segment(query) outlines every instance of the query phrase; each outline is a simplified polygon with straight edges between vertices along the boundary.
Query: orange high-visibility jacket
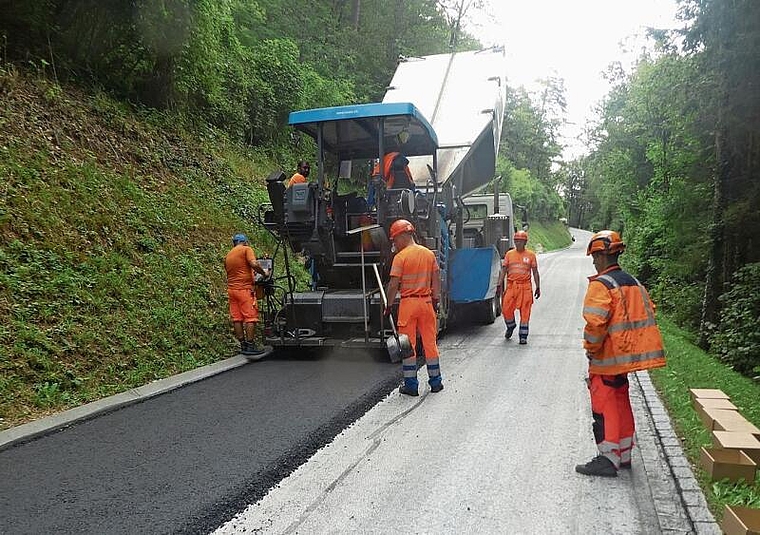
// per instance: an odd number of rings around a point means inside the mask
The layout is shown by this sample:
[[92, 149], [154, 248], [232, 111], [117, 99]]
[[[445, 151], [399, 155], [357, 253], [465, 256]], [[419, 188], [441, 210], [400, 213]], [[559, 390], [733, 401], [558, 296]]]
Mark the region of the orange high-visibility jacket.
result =
[[[438, 277], [439, 268], [435, 254], [427, 248], [414, 242], [401, 250], [393, 259], [390, 276], [400, 278], [399, 290], [402, 297], [426, 297], [432, 295], [433, 277]], [[396, 296], [389, 296], [390, 300]]]
[[614, 375], [665, 366], [665, 357], [661, 335], [655, 320], [654, 306], [646, 290], [637, 279], [622, 270], [617, 264], [596, 275], [589, 278], [589, 285], [584, 301], [583, 315], [586, 322], [583, 344], [589, 358], [589, 374]]
[[295, 173], [290, 179], [287, 185], [288, 188], [294, 185], [294, 184], [303, 183], [308, 183], [307, 179], [303, 175], [299, 173]]
[[508, 282], [523, 283], [530, 283], [532, 270], [533, 268], [537, 268], [537, 261], [535, 253], [531, 250], [525, 249], [521, 253], [515, 249], [511, 249], [506, 252], [501, 265], [507, 268], [507, 273], [506, 278]]
[[[414, 182], [408, 166], [404, 166], [403, 173], [405, 180], [400, 179], [401, 184], [396, 184], [396, 173], [400, 172], [400, 170], [393, 170], [393, 163], [396, 157], [400, 156], [400, 152], [390, 152], [385, 155], [383, 159], [383, 175], [387, 188], [391, 189], [395, 187], [408, 188], [414, 188]], [[380, 170], [376, 168], [374, 172], [376, 175]], [[403, 183], [408, 181], [408, 183]]]
[[254, 277], [252, 267], [257, 263], [257, 259], [253, 250], [250, 246], [243, 244], [238, 244], [231, 249], [225, 257], [224, 262], [227, 275], [228, 289], [253, 289]]

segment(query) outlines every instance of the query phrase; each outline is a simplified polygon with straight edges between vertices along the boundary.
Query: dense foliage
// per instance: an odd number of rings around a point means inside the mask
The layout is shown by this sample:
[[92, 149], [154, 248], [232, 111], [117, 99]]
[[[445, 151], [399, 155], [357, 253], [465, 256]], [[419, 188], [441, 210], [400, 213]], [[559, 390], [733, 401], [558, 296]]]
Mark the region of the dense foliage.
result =
[[741, 269], [760, 260], [760, 143], [760, 100], [757, 96], [760, 80], [760, 3], [754, 1], [680, 0], [680, 15], [687, 26], [680, 32], [652, 31], [660, 47], [653, 53], [645, 54], [631, 74], [616, 66], [608, 73], [615, 86], [602, 104], [598, 123], [591, 130], [593, 150], [589, 156], [566, 166], [570, 224], [594, 229], [607, 228], [621, 229], [630, 246], [626, 255], [629, 266], [651, 287], [658, 302], [682, 324], [697, 331], [703, 348], [712, 343], [713, 352], [747, 374], [760, 372], [760, 346], [757, 307], [740, 296], [752, 287], [749, 280], [757, 271]]
[[474, 0], [337, 1], [293, 0], [35, 0], [28, 2], [0, 0], [0, 279], [0, 429], [49, 412], [76, 405], [228, 356], [233, 345], [226, 316], [223, 274], [219, 264], [233, 232], [247, 231], [259, 252], [273, 252], [273, 244], [253, 220], [256, 209], [267, 197], [260, 180], [276, 167], [291, 170], [295, 160], [314, 150], [285, 127], [287, 114], [294, 109], [379, 99], [401, 55], [422, 55], [449, 51], [450, 43], [464, 49], [478, 48], [475, 41], [460, 30], [463, 15], [482, 3]]
[[[400, 55], [421, 55], [448, 51], [452, 20], [446, 17], [445, 6], [430, 0], [399, 1], [223, 0], [35, 0], [26, 2], [0, 0], [0, 31], [7, 60], [24, 60], [45, 69], [59, 81], [72, 80], [100, 85], [120, 97], [152, 107], [173, 109], [212, 123], [256, 145], [282, 141], [287, 112], [297, 109], [372, 100], [381, 96]], [[461, 47], [473, 46], [473, 40], [465, 35], [458, 40]]]
[[561, 128], [565, 120], [566, 107], [564, 81], [558, 77], [540, 81], [538, 91], [530, 93], [524, 88], [507, 88], [504, 124], [501, 137], [497, 171], [503, 178], [500, 184], [501, 191], [509, 192], [516, 204], [525, 208], [529, 218], [547, 221], [556, 221], [565, 214], [565, 204], [559, 193], [561, 176], [554, 164], [560, 159], [563, 148], [559, 140]]

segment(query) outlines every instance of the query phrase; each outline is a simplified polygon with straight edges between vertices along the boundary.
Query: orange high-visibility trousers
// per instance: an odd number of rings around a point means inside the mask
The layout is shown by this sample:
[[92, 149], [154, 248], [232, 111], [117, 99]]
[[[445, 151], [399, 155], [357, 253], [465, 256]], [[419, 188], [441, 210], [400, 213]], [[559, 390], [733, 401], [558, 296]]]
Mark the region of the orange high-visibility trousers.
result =
[[629, 385], [627, 374], [611, 375], [589, 374], [589, 384], [593, 422], [593, 431], [596, 443], [600, 454], [608, 458], [618, 469], [621, 463], [630, 463], [635, 429], [635, 423], [629, 397]]
[[252, 289], [236, 289], [228, 288], [229, 310], [230, 317], [233, 322], [254, 323], [259, 322], [259, 317], [256, 297], [252, 293]]
[[398, 318], [398, 331], [408, 336], [412, 344], [413, 350], [419, 332], [422, 342], [426, 358], [438, 358], [437, 337], [437, 320], [430, 295], [425, 297], [402, 297], [399, 305]]
[[415, 354], [403, 360], [402, 365], [405, 384], [413, 389], [417, 388], [416, 346], [417, 334], [421, 336], [425, 356], [429, 382], [431, 386], [441, 384], [441, 377], [438, 348], [436, 340], [437, 336], [437, 317], [432, 305], [432, 301], [430, 296], [424, 297], [402, 297], [399, 307], [398, 318], [398, 332], [408, 336]]
[[514, 282], [510, 281], [502, 298], [502, 314], [505, 320], [510, 321], [515, 319], [515, 310], [519, 310], [520, 314], [520, 325], [528, 325], [530, 318], [533, 301], [533, 293], [531, 281], [523, 282]]

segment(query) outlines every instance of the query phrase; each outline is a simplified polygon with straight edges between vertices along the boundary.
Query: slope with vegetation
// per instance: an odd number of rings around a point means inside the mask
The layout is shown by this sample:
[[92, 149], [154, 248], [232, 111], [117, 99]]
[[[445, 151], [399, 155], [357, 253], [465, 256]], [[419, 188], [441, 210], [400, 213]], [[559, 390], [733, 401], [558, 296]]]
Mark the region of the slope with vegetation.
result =
[[0, 69], [2, 93], [0, 112], [0, 219], [0, 392], [0, 428], [9, 427], [45, 412], [79, 404], [229, 356], [232, 348], [226, 316], [222, 260], [233, 232], [248, 231], [259, 251], [272, 251], [268, 237], [251, 223], [254, 209], [266, 198], [260, 182], [273, 166], [272, 160], [255, 153], [245, 153], [208, 129], [202, 142], [187, 136], [164, 115], [147, 112], [138, 117], [104, 95], [88, 96], [43, 79], [28, 80], [12, 67]]
[[292, 169], [297, 159], [314, 155], [313, 145], [284, 127], [289, 110], [371, 100], [380, 97], [399, 56], [446, 52], [450, 45], [473, 48], [475, 41], [456, 30], [465, 11], [452, 2], [404, 1], [391, 8], [383, 1], [317, 2], [306, 0], [181, 0], [118, 2], [94, 0], [46, 0], [42, 2], [0, 1], [0, 177], [0, 429], [229, 356], [233, 347], [228, 324], [221, 261], [233, 232], [247, 231], [258, 252], [274, 252], [268, 235], [253, 225], [256, 208], [268, 199], [261, 179], [275, 168]]

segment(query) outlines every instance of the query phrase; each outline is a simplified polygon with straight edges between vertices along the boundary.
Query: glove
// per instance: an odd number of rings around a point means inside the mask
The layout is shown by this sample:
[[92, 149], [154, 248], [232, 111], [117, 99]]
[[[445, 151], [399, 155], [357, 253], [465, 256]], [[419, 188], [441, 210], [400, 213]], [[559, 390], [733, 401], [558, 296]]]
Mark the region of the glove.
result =
[[387, 317], [390, 316], [392, 308], [391, 306], [386, 306], [383, 311], [383, 316]]
[[438, 312], [439, 310], [439, 299], [437, 298], [431, 298], [431, 303], [433, 308], [435, 312]]
[[540, 288], [536, 288], [534, 295], [535, 299], [536, 299], [540, 298], [541, 294]]

